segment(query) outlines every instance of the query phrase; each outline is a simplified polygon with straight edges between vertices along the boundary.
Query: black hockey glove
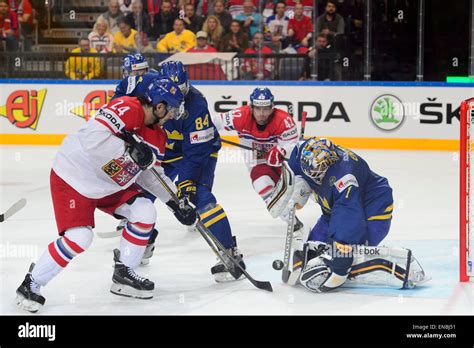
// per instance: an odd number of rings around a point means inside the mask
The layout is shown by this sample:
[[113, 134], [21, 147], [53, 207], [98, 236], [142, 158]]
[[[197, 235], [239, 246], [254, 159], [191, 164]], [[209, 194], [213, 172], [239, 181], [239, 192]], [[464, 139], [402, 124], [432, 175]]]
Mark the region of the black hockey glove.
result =
[[184, 225], [190, 226], [194, 224], [197, 220], [197, 216], [196, 209], [190, 204], [186, 198], [181, 198], [179, 204], [172, 200], [168, 201], [166, 204], [174, 214], [177, 219]]
[[134, 162], [143, 170], [149, 169], [154, 165], [156, 161], [156, 157], [152, 150], [141, 138], [134, 134], [124, 131], [123, 132], [125, 139], [124, 139], [128, 144], [127, 151]]

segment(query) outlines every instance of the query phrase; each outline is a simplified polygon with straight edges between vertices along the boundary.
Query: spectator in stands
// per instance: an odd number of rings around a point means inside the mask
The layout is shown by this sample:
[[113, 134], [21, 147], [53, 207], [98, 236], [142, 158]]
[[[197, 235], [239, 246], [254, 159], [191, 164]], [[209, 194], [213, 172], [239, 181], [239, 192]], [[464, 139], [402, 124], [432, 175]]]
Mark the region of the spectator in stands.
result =
[[18, 50], [19, 44], [19, 31], [17, 14], [9, 9], [9, 5], [7, 0], [0, 0], [0, 49], [2, 49], [3, 45], [2, 41], [5, 41], [6, 50], [10, 52]]
[[247, 30], [250, 37], [253, 37], [257, 31], [262, 31], [263, 17], [259, 13], [255, 12], [255, 8], [254, 3], [250, 0], [245, 0], [243, 4], [243, 13], [237, 15], [233, 18], [242, 22], [243, 22], [243, 28], [245, 32]]
[[339, 61], [339, 56], [333, 46], [329, 43], [327, 35], [323, 33], [317, 35], [314, 49], [313, 47], [308, 53], [308, 59], [305, 65], [305, 70], [300, 80], [305, 80], [311, 76], [311, 65], [314, 64], [314, 60], [317, 59], [317, 64], [318, 80], [341, 80], [341, 67]]
[[111, 53], [113, 49], [113, 45], [114, 37], [110, 31], [108, 26], [108, 22], [102, 18], [98, 18], [91, 33], [89, 33], [88, 38], [92, 49], [94, 49], [99, 53]]
[[143, 5], [141, 0], [132, 0], [132, 12], [125, 17], [127, 21], [131, 24], [131, 27], [137, 31], [144, 32], [148, 35], [151, 34], [151, 26], [149, 18], [143, 9]]
[[124, 16], [126, 16], [132, 12], [132, 0], [119, 0], [119, 7]]
[[168, 53], [185, 52], [196, 45], [196, 35], [192, 31], [185, 29], [184, 22], [181, 18], [176, 18], [174, 22], [173, 31], [165, 35], [165, 37], [157, 43], [157, 51], [161, 53]]
[[276, 1], [274, 0], [261, 0], [260, 3], [258, 11], [260, 12], [260, 9], [262, 9], [262, 12], [261, 12], [263, 19], [264, 23], [266, 23], [268, 18], [273, 15], [274, 15], [275, 11]]
[[175, 20], [178, 16], [175, 10], [173, 10], [171, 1], [167, 0], [162, 0], [160, 11], [154, 15], [153, 24], [153, 33], [152, 37], [155, 39], [160, 40], [167, 34], [173, 31], [174, 23]]
[[33, 24], [33, 9], [31, 4], [29, 0], [21, 0], [18, 7], [17, 13], [20, 29], [20, 34], [23, 39], [24, 44], [23, 49], [25, 51], [31, 51], [32, 45], [34, 25]]
[[[243, 79], [250, 80], [256, 80], [271, 79], [273, 74], [274, 68], [274, 59], [266, 57], [258, 57], [254, 58], [246, 58], [243, 63], [242, 68]], [[268, 46], [264, 45], [264, 36], [260, 31], [254, 34], [252, 41], [252, 47], [247, 48], [244, 52], [246, 54], [271, 54], [272, 50]]]
[[303, 5], [303, 14], [308, 17], [312, 19], [313, 5], [313, 0], [289, 0], [284, 2], [286, 2], [286, 13], [285, 13], [289, 18], [293, 17], [295, 10], [295, 5], [299, 3]]
[[204, 19], [205, 18], [210, 15], [214, 15], [215, 13], [215, 5], [216, 1], [214, 0], [200, 0], [198, 3], [196, 10], [196, 14]]
[[205, 21], [203, 25], [202, 30], [206, 32], [207, 33], [209, 37], [208, 39], [210, 44], [214, 46], [215, 47], [219, 47], [221, 41], [224, 33], [224, 30], [219, 20], [216, 16], [212, 15], [210, 15]]
[[99, 18], [102, 18], [108, 21], [108, 25], [111, 32], [115, 35], [119, 30], [118, 26], [118, 22], [119, 20], [124, 18], [123, 14], [120, 10], [120, 8], [118, 0], [110, 0], [109, 3], [108, 7], [108, 11], [102, 14]]
[[344, 18], [336, 12], [337, 8], [336, 2], [333, 0], [328, 0], [325, 9], [325, 13], [318, 17], [316, 21], [316, 31], [318, 34], [321, 33], [327, 34], [330, 41], [335, 36], [344, 34], [345, 24]]
[[217, 52], [216, 48], [209, 44], [208, 40], [208, 36], [207, 32], [203, 31], [199, 31], [196, 35], [196, 42], [197, 42], [196, 46], [189, 50], [188, 52], [206, 52], [208, 53]]
[[193, 4], [189, 3], [184, 6], [184, 15], [183, 19], [185, 23], [185, 28], [193, 32], [193, 33], [197, 33], [202, 27], [203, 22], [203, 18], [195, 13], [195, 9]]
[[135, 35], [136, 45], [140, 53], [156, 53], [156, 51], [150, 43], [147, 34], [143, 32], [138, 32], [136, 36]]
[[[228, 10], [229, 12], [232, 16], [235, 19], [237, 15], [242, 14], [244, 11], [243, 5], [245, 1], [246, 0], [229, 0], [227, 4], [228, 4]], [[253, 3], [256, 8], [258, 5], [258, 0], [253, 0]]]
[[299, 2], [295, 7], [294, 17], [289, 20], [288, 27], [288, 37], [291, 39], [293, 46], [301, 46], [308, 47], [314, 30], [311, 18], [308, 17], [303, 14], [303, 5]]
[[[86, 57], [72, 56], [67, 59], [65, 69], [65, 73], [67, 77], [73, 80], [88, 80], [100, 77], [101, 71], [101, 66], [100, 59], [96, 57]], [[93, 53], [97, 53], [96, 49], [91, 49], [89, 39], [85, 38], [81, 38], [79, 41], [79, 46], [71, 51], [71, 53], [80, 53], [84, 54]]]
[[135, 52], [137, 48], [136, 45], [135, 36], [138, 32], [136, 30], [132, 29], [130, 24], [124, 17], [118, 21], [119, 32], [116, 33], [114, 37], [113, 48], [114, 46], [114, 52], [121, 53], [128, 53]]
[[278, 1], [275, 8], [275, 14], [267, 18], [266, 25], [268, 36], [275, 45], [278, 41], [281, 47], [286, 47], [285, 43], [287, 38], [288, 32], [288, 28], [289, 18], [285, 14], [286, 6], [285, 1]]
[[222, 0], [216, 0], [214, 6], [214, 14], [219, 20], [224, 30], [224, 34], [229, 32], [231, 23], [233, 19], [230, 13], [226, 10], [225, 6], [225, 2]]
[[239, 21], [233, 20], [230, 26], [230, 32], [224, 35], [218, 48], [219, 52], [232, 52], [243, 53], [248, 47], [248, 38], [247, 34], [242, 31], [241, 25]]

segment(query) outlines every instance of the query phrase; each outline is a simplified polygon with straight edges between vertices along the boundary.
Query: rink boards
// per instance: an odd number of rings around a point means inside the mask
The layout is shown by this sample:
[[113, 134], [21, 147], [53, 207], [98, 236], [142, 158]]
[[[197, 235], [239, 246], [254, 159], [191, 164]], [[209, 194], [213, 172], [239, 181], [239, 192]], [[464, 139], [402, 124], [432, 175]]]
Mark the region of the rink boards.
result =
[[[419, 83], [321, 82], [277, 82], [269, 81], [265, 83], [247, 82], [211, 82], [201, 81], [193, 83], [207, 98], [211, 115], [227, 111], [246, 103], [253, 88], [260, 86], [269, 86], [275, 97], [275, 106], [290, 112], [298, 122], [303, 111], [307, 112], [306, 136], [326, 136], [346, 147], [370, 149], [435, 150], [457, 150], [459, 146], [459, 106], [462, 100], [474, 96], [474, 84]], [[116, 81], [95, 81], [91, 82], [38, 80], [2, 80], [0, 84], [0, 144], [58, 145], [65, 135], [75, 131], [105, 103], [113, 96]], [[227, 138], [233, 135], [223, 133]]]

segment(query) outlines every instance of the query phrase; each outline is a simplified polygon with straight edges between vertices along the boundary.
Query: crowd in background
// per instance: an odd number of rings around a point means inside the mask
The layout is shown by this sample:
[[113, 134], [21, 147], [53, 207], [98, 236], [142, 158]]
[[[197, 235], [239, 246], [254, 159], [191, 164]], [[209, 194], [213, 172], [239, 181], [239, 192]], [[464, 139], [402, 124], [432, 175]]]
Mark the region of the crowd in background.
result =
[[[297, 54], [306, 56], [299, 80], [310, 79], [316, 68], [319, 80], [341, 80], [342, 57], [350, 52], [353, 66], [362, 66], [364, 19], [364, 0], [317, 0], [317, 17], [314, 21], [313, 0], [291, 0], [287, 1], [267, 0], [108, 0], [108, 10], [99, 16], [88, 35], [79, 39], [78, 46], [70, 53], [116, 53], [123, 54], [136, 52], [147, 53], [208, 52], [235, 52], [240, 55]], [[34, 6], [42, 0], [0, 0], [0, 37], [7, 51], [16, 51], [21, 44], [25, 51], [31, 50]], [[240, 65], [240, 78], [255, 79], [275, 79], [275, 60], [267, 56], [245, 59]], [[374, 20], [390, 23], [390, 6], [398, 8], [413, 7], [414, 0], [375, 0]], [[94, 66], [94, 72], [81, 75], [97, 78], [96, 59], [84, 57], [84, 62], [76, 61], [75, 66]], [[388, 30], [377, 30], [374, 34], [374, 39], [386, 40]], [[72, 78], [85, 78], [75, 74], [66, 74]]]

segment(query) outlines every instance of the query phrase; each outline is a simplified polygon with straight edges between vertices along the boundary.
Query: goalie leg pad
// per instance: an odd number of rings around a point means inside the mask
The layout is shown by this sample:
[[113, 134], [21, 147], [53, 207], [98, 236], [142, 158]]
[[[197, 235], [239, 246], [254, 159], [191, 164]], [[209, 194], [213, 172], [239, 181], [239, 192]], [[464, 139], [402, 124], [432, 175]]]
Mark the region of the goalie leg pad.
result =
[[282, 167], [282, 174], [269, 199], [267, 204], [267, 208], [273, 218], [277, 218], [276, 217], [287, 214], [289, 209], [288, 204], [292, 199], [297, 209], [301, 209], [307, 202], [312, 191], [308, 183], [300, 176], [296, 176], [288, 165], [284, 164]]
[[430, 280], [431, 278], [426, 275], [423, 269], [410, 250], [403, 248], [378, 247], [358, 246], [354, 252], [355, 257], [349, 277], [351, 285], [370, 285], [385, 286], [401, 288], [413, 288], [418, 285]]

